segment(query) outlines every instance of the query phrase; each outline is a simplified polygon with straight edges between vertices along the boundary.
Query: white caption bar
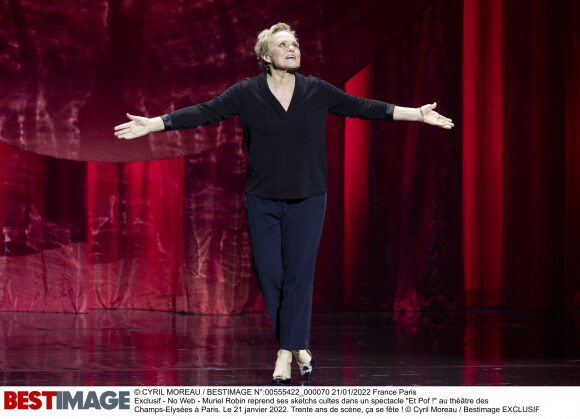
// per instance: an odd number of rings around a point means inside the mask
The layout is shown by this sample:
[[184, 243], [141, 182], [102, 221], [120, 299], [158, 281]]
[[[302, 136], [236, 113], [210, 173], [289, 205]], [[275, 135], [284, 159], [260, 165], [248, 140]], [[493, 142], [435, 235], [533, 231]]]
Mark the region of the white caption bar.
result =
[[156, 418], [160, 417], [187, 418], [289, 417], [304, 418], [336, 417], [343, 418], [369, 418], [398, 417], [406, 419], [421, 418], [504, 418], [517, 417], [539, 419], [568, 418], [580, 418], [579, 387], [313, 387], [39, 387], [5, 387], [0, 390], [0, 415], [4, 418], [42, 418], [51, 416], [60, 418]]

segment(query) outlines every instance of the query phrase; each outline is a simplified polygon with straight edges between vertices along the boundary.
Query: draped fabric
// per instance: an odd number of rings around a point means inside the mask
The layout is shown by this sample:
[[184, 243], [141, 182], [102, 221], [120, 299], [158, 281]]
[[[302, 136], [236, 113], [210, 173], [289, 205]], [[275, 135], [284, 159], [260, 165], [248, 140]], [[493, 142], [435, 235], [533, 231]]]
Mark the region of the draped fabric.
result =
[[578, 288], [578, 228], [580, 184], [578, 180], [578, 123], [573, 110], [578, 101], [578, 54], [578, 2], [560, 3], [557, 8], [548, 2], [536, 0], [523, 3], [497, 0], [483, 3], [467, 1], [464, 6], [463, 71], [463, 203], [466, 300], [468, 304], [493, 305], [530, 309], [553, 309], [571, 305]]
[[[345, 260], [354, 255], [355, 269], [347, 273], [346, 284], [350, 284], [349, 309], [388, 310], [454, 309], [463, 306], [463, 282], [461, 236], [461, 134], [459, 130], [449, 131], [403, 122], [381, 123], [362, 121], [363, 125], [370, 125], [366, 131], [368, 146], [364, 145], [365, 130], [359, 127], [349, 133], [350, 124], [361, 124], [357, 121], [347, 121], [345, 170], [350, 169], [352, 173], [345, 173], [345, 193], [356, 192], [354, 197], [345, 196], [345, 209], [349, 209], [356, 195], [366, 194], [365, 208], [359, 208], [357, 218], [345, 213], [345, 228], [356, 233], [356, 240], [346, 236], [345, 244], [350, 248]], [[403, 105], [438, 102], [438, 110], [443, 114], [453, 115], [454, 120], [461, 121], [461, 99], [459, 86], [461, 39], [453, 35], [461, 31], [461, 3], [448, 1], [431, 4], [395, 42], [375, 56], [371, 68], [365, 69], [357, 78], [368, 72], [369, 94]], [[366, 160], [353, 169], [347, 162], [356, 156], [355, 151]], [[367, 171], [365, 180], [356, 180], [359, 171]], [[386, 78], [384, 69], [389, 69]]]
[[580, 255], [580, 164], [580, 123], [575, 110], [579, 109], [580, 102], [580, 57], [580, 8], [577, 4], [569, 6], [566, 10], [570, 24], [567, 28], [568, 32], [564, 38], [566, 53], [564, 58], [565, 72], [565, 125], [566, 129], [565, 160], [565, 180], [565, 241], [564, 245], [565, 253], [565, 294], [567, 298], [573, 297], [573, 301], [576, 306], [580, 306], [580, 263], [578, 263], [578, 255]]
[[455, 309], [475, 305], [538, 309], [564, 308], [580, 301], [580, 183], [578, 129], [580, 54], [580, 6], [572, 0], [555, 7], [547, 0], [513, 1], [433, 1], [388, 2], [372, 0], [357, 2], [318, 0], [291, 4], [274, 0], [265, 8], [243, 0], [203, 1], [171, 5], [155, 0], [41, 3], [23, 0], [0, 0], [0, 226], [0, 310], [84, 312], [92, 308], [139, 308], [209, 314], [223, 314], [265, 310], [252, 270], [242, 203], [246, 169], [245, 148], [237, 119], [193, 130], [156, 134], [129, 142], [112, 136], [113, 126], [125, 121], [124, 113], [155, 116], [214, 97], [230, 85], [259, 71], [251, 49], [258, 31], [281, 20], [298, 31], [303, 57], [302, 74], [313, 74], [351, 92], [408, 107], [437, 101], [440, 112], [453, 118], [457, 126], [450, 132], [414, 123], [348, 120], [329, 115], [327, 130], [329, 182], [328, 210], [316, 273], [314, 311]]

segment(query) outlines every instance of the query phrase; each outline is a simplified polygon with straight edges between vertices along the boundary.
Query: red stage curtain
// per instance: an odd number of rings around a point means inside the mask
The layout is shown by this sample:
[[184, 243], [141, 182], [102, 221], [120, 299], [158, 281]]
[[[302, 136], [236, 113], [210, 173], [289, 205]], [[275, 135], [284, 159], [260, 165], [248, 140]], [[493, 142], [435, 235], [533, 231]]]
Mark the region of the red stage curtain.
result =
[[450, 132], [408, 123], [344, 121], [331, 115], [328, 121], [329, 205], [315, 283], [314, 310], [413, 310], [462, 308], [465, 304], [540, 309], [565, 307], [580, 300], [580, 197], [578, 122], [580, 56], [577, 2], [568, 1], [555, 8], [548, 0], [512, 1], [437, 1], [385, 2], [378, 0], [356, 2], [321, 0], [291, 4], [275, 0], [265, 8], [248, 1], [226, 0], [171, 6], [156, 0], [92, 3], [67, 0], [50, 4], [15, 0], [0, 2], [0, 158], [0, 310], [84, 312], [91, 308], [136, 308], [222, 314], [263, 310], [263, 303], [252, 274], [242, 204], [246, 164], [240, 129], [235, 119], [210, 127], [130, 141], [115, 140], [111, 127], [124, 121], [124, 113], [157, 115], [213, 97], [235, 82], [259, 72], [250, 52], [257, 32], [277, 21], [288, 21], [299, 33], [303, 55], [303, 73], [316, 75], [350, 91], [353, 82], [346, 83], [364, 67], [362, 94], [410, 107], [438, 100], [439, 111], [454, 118], [457, 127]]
[[515, 308], [536, 309], [556, 309], [570, 305], [578, 288], [578, 220], [580, 213], [578, 171], [578, 138], [577, 123], [572, 116], [573, 106], [578, 103], [578, 49], [572, 48], [578, 37], [578, 2], [560, 2], [557, 7], [548, 1], [535, 0], [526, 2], [514, 1], [464, 2], [463, 54], [463, 233], [464, 239], [466, 300], [469, 305], [498, 305]]
[[566, 171], [565, 232], [565, 260], [566, 294], [568, 298], [573, 295], [574, 306], [580, 306], [580, 263], [578, 262], [580, 253], [580, 138], [580, 121], [576, 112], [580, 107], [580, 48], [580, 6], [577, 2], [573, 2], [568, 5], [567, 12], [568, 20], [567, 33], [564, 40], [565, 50], [565, 84], [566, 100], [565, 107], [566, 129], [566, 159], [565, 163]]
[[[345, 265], [345, 290], [349, 290], [346, 300], [348, 309], [373, 310], [390, 310], [453, 309], [463, 307], [463, 285], [461, 233], [461, 132], [438, 130], [418, 124], [398, 122], [348, 121], [345, 148], [345, 250]], [[369, 95], [398, 104], [416, 105], [438, 101], [438, 110], [461, 121], [460, 65], [461, 38], [453, 35], [461, 31], [461, 2], [435, 2], [424, 10], [397, 40], [375, 56], [372, 64], [347, 85], [347, 91], [352, 86], [354, 94]], [[356, 91], [356, 83], [364, 85]]]
[[498, 305], [500, 301], [502, 249], [502, 123], [503, 119], [502, 94], [502, 48], [496, 47], [502, 44], [502, 0], [495, 0], [484, 3], [473, 1], [465, 2], [463, 17], [463, 128], [463, 232], [465, 257], [466, 299], [468, 304], [491, 305]]

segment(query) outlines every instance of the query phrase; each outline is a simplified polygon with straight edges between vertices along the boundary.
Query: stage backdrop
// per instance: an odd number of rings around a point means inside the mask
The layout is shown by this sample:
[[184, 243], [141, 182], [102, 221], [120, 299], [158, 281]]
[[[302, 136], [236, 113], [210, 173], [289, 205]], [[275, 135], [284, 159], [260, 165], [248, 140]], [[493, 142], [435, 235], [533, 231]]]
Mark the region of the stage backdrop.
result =
[[152, 117], [212, 98], [234, 83], [259, 72], [252, 50], [258, 31], [282, 20], [296, 28], [302, 46], [303, 73], [316, 75], [352, 93], [409, 107], [437, 101], [440, 112], [453, 118], [457, 126], [450, 132], [414, 123], [328, 119], [329, 206], [315, 282], [314, 311], [459, 309], [469, 305], [533, 309], [561, 309], [580, 303], [580, 149], [577, 111], [580, 107], [580, 7], [578, 2], [524, 1], [415, 0], [406, 2], [319, 0], [291, 2], [272, 0], [266, 6], [243, 0], [227, 0], [169, 3], [157, 0], [39, 2], [30, 0], [0, 0], [0, 310], [84, 312], [92, 308], [139, 308], [220, 315], [265, 309], [252, 270], [242, 205], [246, 167], [245, 150], [237, 119], [189, 131], [159, 133], [132, 141], [116, 140], [112, 127], [125, 121], [125, 112]]

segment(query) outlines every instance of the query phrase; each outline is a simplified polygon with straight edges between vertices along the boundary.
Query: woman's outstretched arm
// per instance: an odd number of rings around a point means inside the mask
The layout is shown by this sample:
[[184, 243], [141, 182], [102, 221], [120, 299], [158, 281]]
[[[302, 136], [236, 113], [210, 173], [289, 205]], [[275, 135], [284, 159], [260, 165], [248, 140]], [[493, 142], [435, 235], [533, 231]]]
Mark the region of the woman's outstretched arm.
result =
[[165, 130], [163, 120], [159, 117], [149, 118], [127, 114], [127, 116], [131, 121], [120, 125], [119, 125], [114, 128], [115, 132], [113, 133], [120, 139], [125, 139], [129, 140], [143, 136], [153, 132]]
[[425, 105], [419, 108], [411, 108], [395, 106], [393, 114], [393, 120], [412, 121], [420, 121], [435, 126], [447, 129], [450, 129], [454, 127], [452, 120], [441, 115], [434, 110], [438, 104], [434, 103], [432, 104]]

